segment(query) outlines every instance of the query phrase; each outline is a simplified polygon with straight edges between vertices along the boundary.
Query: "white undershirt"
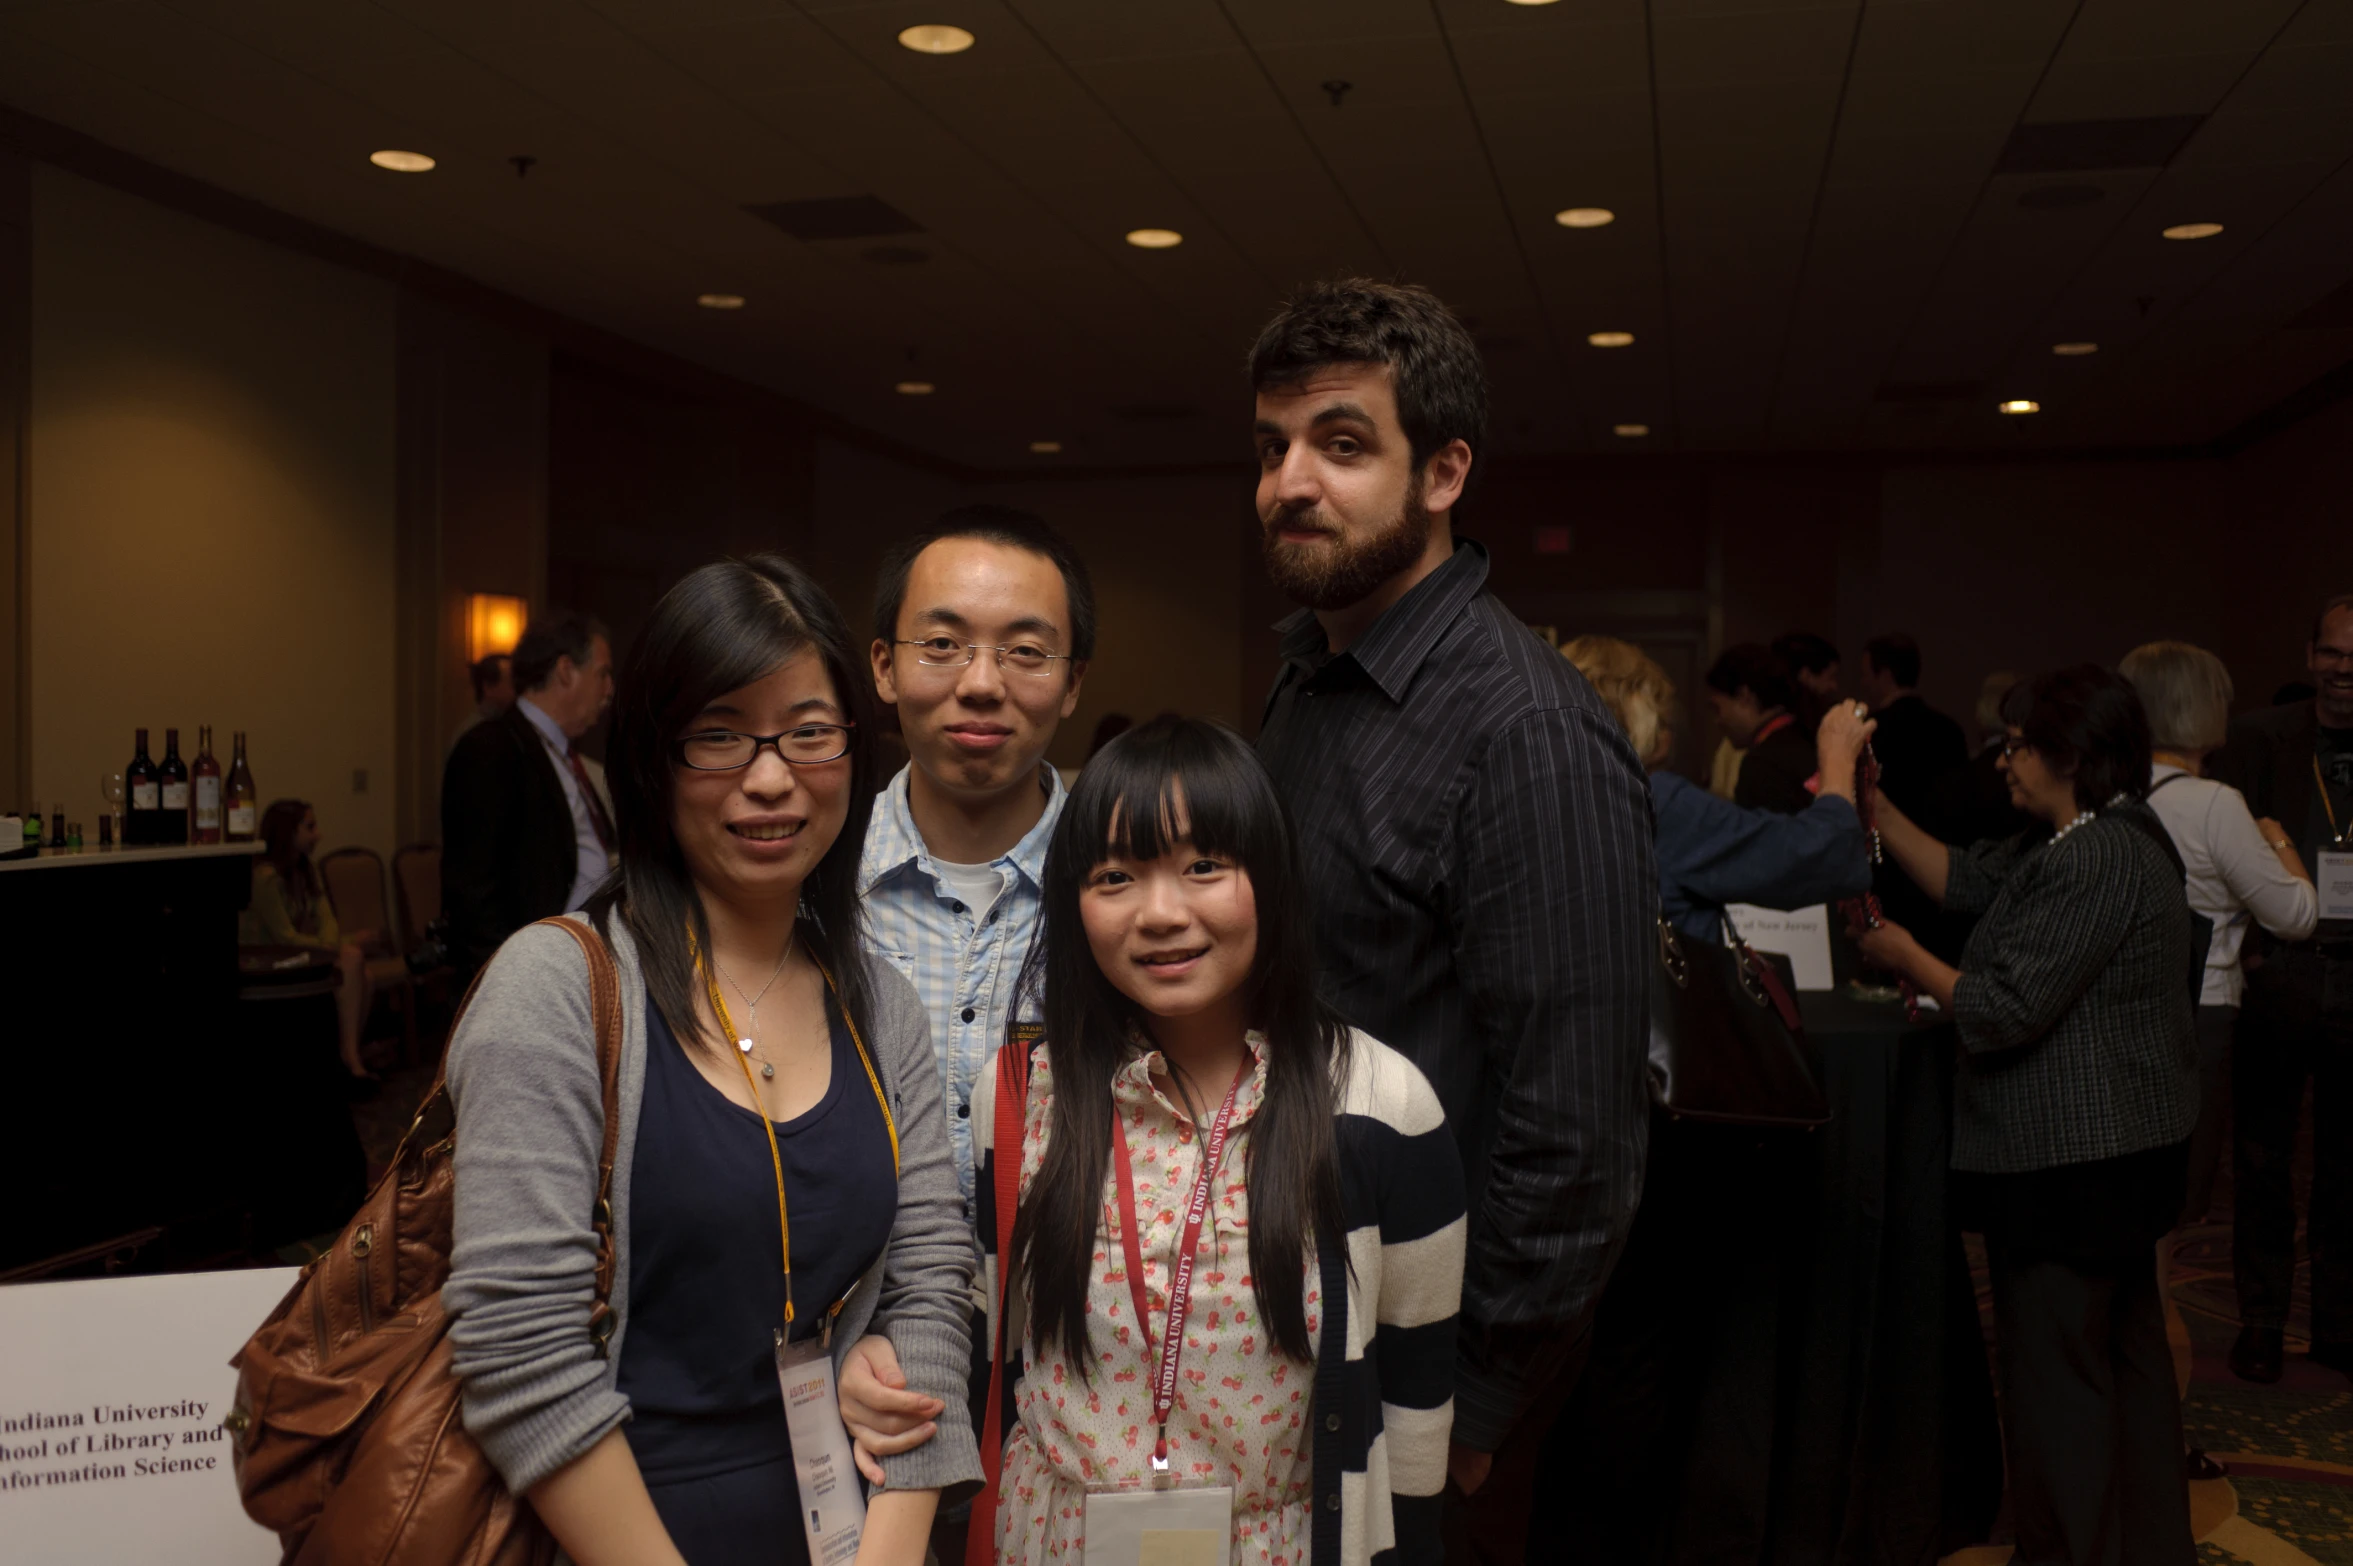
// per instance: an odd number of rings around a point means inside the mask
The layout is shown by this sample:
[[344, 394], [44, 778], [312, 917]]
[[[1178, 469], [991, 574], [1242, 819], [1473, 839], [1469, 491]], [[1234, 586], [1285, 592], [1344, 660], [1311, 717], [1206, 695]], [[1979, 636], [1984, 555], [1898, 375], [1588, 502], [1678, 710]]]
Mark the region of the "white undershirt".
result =
[[995, 863], [961, 864], [934, 858], [931, 863], [941, 882], [969, 908], [976, 925], [983, 922], [1004, 890], [1004, 874]]

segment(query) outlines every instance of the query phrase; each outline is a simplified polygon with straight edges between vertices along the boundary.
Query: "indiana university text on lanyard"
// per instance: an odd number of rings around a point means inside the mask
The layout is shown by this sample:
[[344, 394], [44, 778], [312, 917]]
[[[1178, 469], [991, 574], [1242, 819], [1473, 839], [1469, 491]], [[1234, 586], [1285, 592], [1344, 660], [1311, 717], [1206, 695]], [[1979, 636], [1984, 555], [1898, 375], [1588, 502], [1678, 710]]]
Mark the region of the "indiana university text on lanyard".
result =
[[2319, 901], [2319, 914], [2323, 920], [2353, 920], [2353, 851], [2347, 850], [2345, 830], [2339, 823], [2328, 781], [2316, 754], [2313, 759], [2314, 776], [2330, 829], [2330, 842], [2318, 853], [2314, 878]]
[[[784, 1289], [783, 1322], [774, 1329], [773, 1349], [786, 1413], [809, 1556], [813, 1566], [841, 1566], [856, 1557], [866, 1508], [846, 1429], [840, 1417], [831, 1352], [832, 1329], [849, 1295], [830, 1304], [816, 1334], [794, 1342], [788, 1330], [795, 1320], [787, 1196], [776, 1132], [749, 1066], [750, 1039], [736, 1034], [722, 993], [690, 929], [689, 946], [716, 1019], [742, 1067], [755, 1114], [766, 1133], [775, 1176]], [[825, 964], [812, 954], [831, 1000], [841, 1011], [890, 1136], [895, 1177], [900, 1167], [900, 1143], [895, 1121], [870, 1053]]]
[[[1086, 1497], [1085, 1566], [1138, 1566], [1147, 1533], [1154, 1539], [1154, 1559], [1225, 1560], [1231, 1530], [1232, 1492], [1230, 1487], [1093, 1491]], [[1201, 1162], [1184, 1212], [1169, 1278], [1166, 1318], [1150, 1382], [1154, 1433], [1150, 1467], [1156, 1483], [1173, 1484], [1166, 1429], [1173, 1409], [1199, 1245], [1247, 1065], [1235, 1077], [1201, 1144]], [[1150, 1342], [1150, 1313], [1134, 1184], [1123, 1120], [1115, 1107], [1113, 1115], [1113, 1158], [1125, 1268], [1132, 1296], [1138, 1344]]]

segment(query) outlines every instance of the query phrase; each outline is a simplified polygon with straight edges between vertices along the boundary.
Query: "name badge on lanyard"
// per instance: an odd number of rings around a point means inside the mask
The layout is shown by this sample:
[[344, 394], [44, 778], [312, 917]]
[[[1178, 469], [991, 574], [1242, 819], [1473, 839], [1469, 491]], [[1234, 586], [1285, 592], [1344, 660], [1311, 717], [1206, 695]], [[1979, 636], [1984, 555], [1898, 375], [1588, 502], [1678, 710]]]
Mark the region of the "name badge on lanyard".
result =
[[776, 1332], [775, 1358], [787, 1416], [804, 1530], [812, 1566], [839, 1566], [854, 1559], [861, 1541], [866, 1508], [847, 1432], [840, 1415], [830, 1342], [830, 1327], [822, 1335], [790, 1343], [781, 1329]]
[[[857, 1555], [866, 1513], [863, 1490], [839, 1407], [831, 1349], [833, 1326], [849, 1295], [831, 1306], [817, 1335], [792, 1342], [788, 1330], [794, 1320], [789, 1219], [780, 1148], [748, 1059], [756, 1043], [750, 1035], [738, 1035], [716, 979], [706, 968], [691, 928], [688, 943], [705, 983], [713, 1014], [725, 1037], [735, 1042], [754, 1110], [766, 1132], [775, 1178], [784, 1287], [784, 1325], [774, 1330], [774, 1354], [793, 1453], [802, 1524], [812, 1566], [843, 1566]], [[901, 1163], [896, 1123], [870, 1055], [845, 1006], [843, 1015], [890, 1138], [895, 1175]], [[829, 972], [817, 961], [829, 993], [839, 999]]]
[[[1243, 1077], [1238, 1072], [1202, 1145], [1201, 1166], [1184, 1213], [1170, 1277], [1166, 1318], [1151, 1384], [1155, 1444], [1151, 1456], [1151, 1487], [1088, 1492], [1085, 1505], [1084, 1566], [1222, 1566], [1230, 1551], [1233, 1496], [1230, 1487], [1182, 1487], [1169, 1455], [1167, 1427], [1174, 1404], [1197, 1251]], [[1132, 1294], [1139, 1342], [1149, 1341], [1150, 1315], [1131, 1165], [1122, 1119], [1115, 1110], [1113, 1154], [1126, 1270]]]
[[2343, 830], [2339, 826], [2328, 782], [2315, 755], [2313, 764], [2314, 778], [2329, 822], [2332, 842], [2317, 855], [2315, 883], [2319, 906], [2319, 917], [2325, 920], [2353, 920], [2353, 852], [2347, 849]]

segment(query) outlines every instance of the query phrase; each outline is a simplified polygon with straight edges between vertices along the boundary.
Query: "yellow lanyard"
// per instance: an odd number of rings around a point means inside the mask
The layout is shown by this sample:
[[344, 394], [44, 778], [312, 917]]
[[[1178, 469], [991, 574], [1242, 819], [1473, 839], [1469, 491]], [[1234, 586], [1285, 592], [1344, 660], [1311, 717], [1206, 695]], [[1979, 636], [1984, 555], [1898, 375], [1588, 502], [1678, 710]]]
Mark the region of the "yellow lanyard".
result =
[[[735, 1044], [737, 1038], [725, 1000], [711, 969], [704, 962], [691, 928], [688, 933], [689, 948], [727, 1045], [742, 1067], [756, 1114], [766, 1133], [775, 1178], [785, 1292], [784, 1318], [788, 1328], [795, 1319], [786, 1192], [777, 1137], [749, 1065], [748, 1052]], [[841, 1012], [883, 1116], [893, 1151], [894, 1177], [899, 1172], [901, 1160], [899, 1135], [870, 1053], [844, 1004]], [[823, 961], [810, 954], [837, 1005], [841, 1005], [838, 989]], [[846, 1303], [847, 1294], [832, 1305], [828, 1315], [837, 1315]]]
[[2331, 831], [2332, 843], [2341, 846], [2345, 836], [2338, 826], [2327, 780], [2315, 754], [2312, 761], [2315, 780], [2319, 790]]

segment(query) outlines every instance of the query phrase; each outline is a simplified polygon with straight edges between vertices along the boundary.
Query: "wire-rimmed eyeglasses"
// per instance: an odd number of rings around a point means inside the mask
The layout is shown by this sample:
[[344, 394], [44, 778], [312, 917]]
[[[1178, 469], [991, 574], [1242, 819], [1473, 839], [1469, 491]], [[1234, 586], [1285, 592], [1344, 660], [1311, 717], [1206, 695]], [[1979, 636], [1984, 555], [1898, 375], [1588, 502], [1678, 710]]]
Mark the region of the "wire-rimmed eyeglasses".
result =
[[676, 759], [690, 769], [710, 771], [738, 770], [751, 765], [762, 749], [772, 748], [785, 764], [798, 767], [815, 766], [838, 760], [850, 752], [853, 725], [810, 723], [777, 734], [762, 736], [722, 730], [707, 730], [685, 736], [674, 744]]
[[944, 635], [918, 640], [898, 639], [895, 645], [915, 647], [918, 666], [932, 669], [962, 668], [969, 665], [985, 645], [995, 654], [999, 668], [1030, 676], [1041, 676], [1052, 673], [1054, 663], [1071, 661], [1069, 655], [1055, 654], [1034, 643], [1026, 642], [1004, 645], [962, 643]]

